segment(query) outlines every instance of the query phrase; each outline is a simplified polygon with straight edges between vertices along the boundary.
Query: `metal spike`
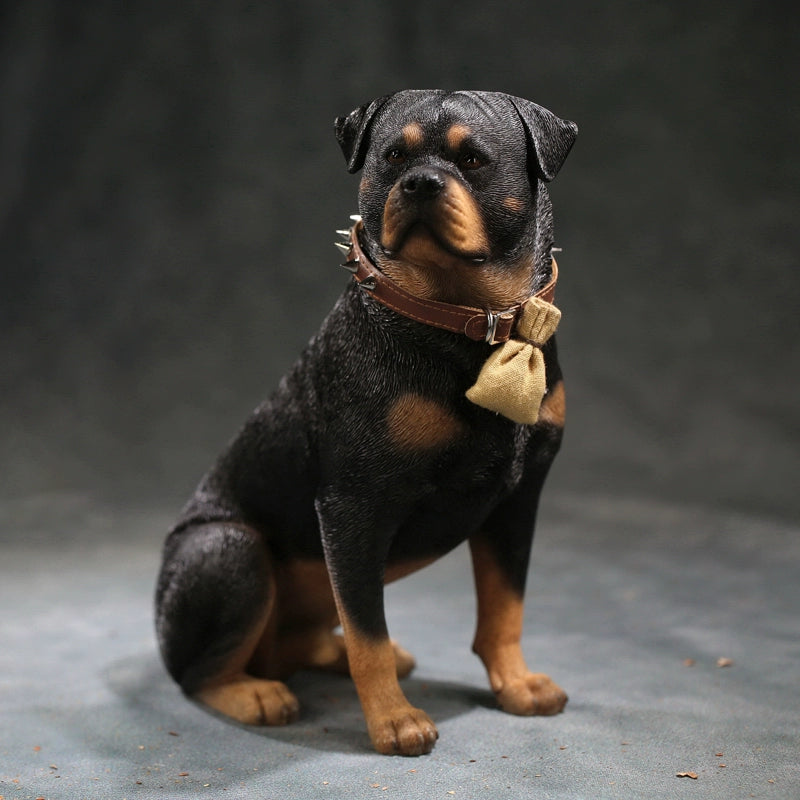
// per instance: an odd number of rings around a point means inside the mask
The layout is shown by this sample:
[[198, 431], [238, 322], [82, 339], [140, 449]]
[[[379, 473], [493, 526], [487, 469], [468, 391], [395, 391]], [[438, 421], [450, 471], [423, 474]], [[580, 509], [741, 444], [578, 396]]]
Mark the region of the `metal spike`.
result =
[[556, 253], [563, 252], [563, 248], [559, 247], [551, 247], [551, 252]]
[[347, 244], [338, 242], [334, 242], [334, 246], [338, 248], [344, 255], [349, 255], [351, 250], [351, 246]]
[[354, 214], [349, 217], [352, 221], [357, 223], [362, 221], [362, 216], [358, 214]]
[[377, 280], [373, 277], [369, 277], [359, 283], [360, 288], [364, 289], [368, 291], [372, 291], [376, 288], [377, 284]]
[[355, 258], [341, 264], [339, 265], [343, 268], [354, 274], [358, 271], [359, 267], [359, 259]]
[[350, 229], [339, 229], [335, 231], [342, 239], [348, 241], [350, 238]]

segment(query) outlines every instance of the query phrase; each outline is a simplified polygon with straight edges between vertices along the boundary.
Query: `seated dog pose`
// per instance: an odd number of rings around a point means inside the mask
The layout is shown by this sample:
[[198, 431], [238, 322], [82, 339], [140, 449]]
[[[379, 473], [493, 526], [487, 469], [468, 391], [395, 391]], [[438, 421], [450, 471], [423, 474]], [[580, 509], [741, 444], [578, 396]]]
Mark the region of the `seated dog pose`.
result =
[[282, 680], [300, 668], [331, 670], [352, 675], [374, 747], [381, 753], [415, 755], [430, 752], [439, 734], [427, 713], [410, 705], [397, 682], [414, 668], [413, 656], [389, 638], [384, 612], [383, 585], [426, 565], [467, 539], [471, 551], [477, 597], [477, 623], [473, 649], [482, 660], [501, 708], [516, 715], [557, 714], [568, 698], [548, 676], [529, 671], [520, 648], [524, 590], [540, 490], [560, 443], [564, 419], [564, 392], [553, 334], [560, 314], [552, 302], [556, 278], [551, 207], [545, 183], [554, 178], [575, 140], [577, 128], [536, 104], [499, 92], [403, 91], [374, 101], [337, 120], [334, 128], [351, 173], [363, 170], [356, 223], [343, 234], [344, 265], [354, 276], [318, 332], [270, 398], [258, 407], [204, 478], [166, 540], [157, 591], [157, 633], [165, 665], [187, 695], [243, 723], [277, 725], [297, 718], [298, 701]]

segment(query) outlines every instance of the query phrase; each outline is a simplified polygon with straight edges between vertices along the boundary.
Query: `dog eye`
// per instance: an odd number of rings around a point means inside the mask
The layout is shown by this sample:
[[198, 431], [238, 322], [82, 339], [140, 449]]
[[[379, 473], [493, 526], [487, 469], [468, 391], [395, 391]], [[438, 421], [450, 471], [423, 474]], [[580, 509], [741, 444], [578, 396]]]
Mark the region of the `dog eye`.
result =
[[483, 166], [483, 160], [475, 153], [468, 152], [461, 155], [458, 161], [458, 165], [461, 170], [472, 170], [477, 169]]
[[406, 159], [406, 154], [402, 149], [398, 148], [393, 148], [386, 153], [386, 159], [390, 164], [395, 165], [400, 165], [404, 163]]

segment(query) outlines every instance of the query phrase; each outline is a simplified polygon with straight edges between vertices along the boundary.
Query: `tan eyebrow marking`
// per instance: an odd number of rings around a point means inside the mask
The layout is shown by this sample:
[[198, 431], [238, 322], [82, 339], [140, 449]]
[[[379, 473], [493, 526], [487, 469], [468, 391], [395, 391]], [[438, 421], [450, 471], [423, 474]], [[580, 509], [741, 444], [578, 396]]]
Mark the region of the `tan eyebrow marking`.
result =
[[424, 131], [422, 126], [418, 122], [413, 122], [405, 125], [402, 131], [403, 138], [407, 148], [412, 149], [416, 149], [422, 146], [424, 139]]
[[446, 139], [448, 147], [453, 151], [457, 151], [462, 145], [466, 138], [470, 136], [472, 132], [470, 128], [460, 123], [456, 123], [450, 127], [447, 133]]

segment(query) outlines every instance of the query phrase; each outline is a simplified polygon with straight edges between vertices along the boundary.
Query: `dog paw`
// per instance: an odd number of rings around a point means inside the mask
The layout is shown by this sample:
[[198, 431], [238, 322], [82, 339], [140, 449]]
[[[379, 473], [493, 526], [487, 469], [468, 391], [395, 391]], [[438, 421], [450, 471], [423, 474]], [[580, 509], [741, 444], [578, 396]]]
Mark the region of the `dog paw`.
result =
[[528, 673], [522, 677], [508, 681], [496, 694], [500, 706], [504, 711], [518, 715], [528, 716], [537, 715], [552, 715], [560, 713], [564, 708], [568, 699], [567, 694], [554, 682], [547, 675], [539, 673]]
[[409, 706], [387, 716], [382, 716], [368, 722], [369, 733], [375, 750], [382, 754], [392, 755], [417, 756], [430, 753], [438, 737], [438, 732], [434, 724], [425, 712]]
[[206, 688], [196, 694], [195, 699], [215, 710], [245, 724], [274, 726], [287, 724], [295, 720], [300, 712], [298, 700], [283, 682], [264, 680], [244, 676], [230, 682]]

